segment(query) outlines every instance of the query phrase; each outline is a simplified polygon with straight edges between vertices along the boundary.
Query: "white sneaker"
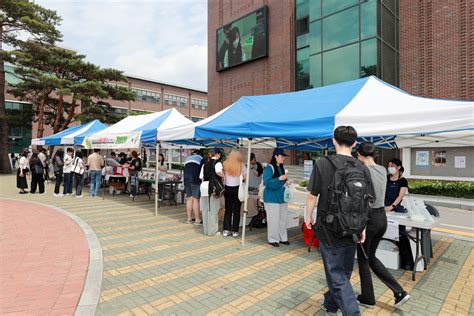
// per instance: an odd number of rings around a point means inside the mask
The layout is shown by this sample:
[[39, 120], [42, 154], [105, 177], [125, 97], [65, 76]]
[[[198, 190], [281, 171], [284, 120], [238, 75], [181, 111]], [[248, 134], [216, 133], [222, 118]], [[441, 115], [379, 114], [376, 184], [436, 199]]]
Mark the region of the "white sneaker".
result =
[[221, 234], [221, 232], [217, 231], [219, 232], [216, 232], [215, 236], [220, 236]]
[[53, 193], [53, 196], [56, 197], [60, 197], [60, 195], [55, 193]]
[[70, 196], [71, 194], [70, 193], [66, 193], [66, 196]]
[[[224, 230], [222, 234], [224, 236], [222, 237], [226, 237], [230, 236], [231, 232], [227, 230]], [[221, 233], [219, 232], [218, 232], [219, 234]]]
[[234, 237], [238, 237], [239, 235], [239, 233], [237, 232], [233, 232], [232, 235]]
[[79, 195], [78, 197], [77, 195], [74, 197], [79, 198], [83, 198], [83, 195]]
[[59, 197], [64, 197], [64, 194], [58, 194]]

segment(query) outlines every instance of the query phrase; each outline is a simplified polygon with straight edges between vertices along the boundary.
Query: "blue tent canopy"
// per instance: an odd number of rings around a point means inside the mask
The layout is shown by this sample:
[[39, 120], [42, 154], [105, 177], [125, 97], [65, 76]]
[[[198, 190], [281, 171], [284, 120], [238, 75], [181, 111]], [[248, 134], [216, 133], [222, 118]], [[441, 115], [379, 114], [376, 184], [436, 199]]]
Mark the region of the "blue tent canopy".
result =
[[382, 146], [393, 146], [399, 136], [430, 134], [474, 129], [472, 117], [474, 102], [445, 100], [424, 98], [411, 95], [374, 77], [367, 77], [360, 79], [302, 91], [258, 96], [244, 96], [228, 107], [208, 118], [193, 124], [177, 128], [161, 131], [158, 140], [167, 141], [194, 140], [198, 143], [215, 145], [219, 142], [244, 138], [267, 138], [276, 140], [278, 146], [290, 148], [326, 148], [332, 145], [330, 139], [336, 126], [343, 125], [350, 125], [355, 127], [361, 139], [367, 139], [378, 142]]
[[78, 126], [74, 126], [53, 135], [37, 139], [32, 139], [32, 145], [46, 145], [50, 146], [61, 145], [81, 145], [85, 137], [92, 134], [102, 130], [106, 128], [107, 126], [98, 120], [95, 120], [88, 123]]

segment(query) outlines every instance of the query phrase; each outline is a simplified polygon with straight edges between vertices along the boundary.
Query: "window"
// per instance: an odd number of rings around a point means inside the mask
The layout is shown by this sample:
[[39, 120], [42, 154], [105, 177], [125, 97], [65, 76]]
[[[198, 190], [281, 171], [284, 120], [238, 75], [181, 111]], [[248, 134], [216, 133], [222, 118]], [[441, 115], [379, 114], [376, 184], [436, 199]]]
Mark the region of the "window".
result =
[[321, 18], [321, 0], [311, 0], [309, 4], [309, 7], [310, 21], [313, 21], [318, 19]]
[[191, 119], [193, 122], [197, 122], [203, 119], [204, 118], [199, 117], [196, 117], [192, 116]]
[[359, 12], [358, 7], [355, 7], [323, 19], [323, 49], [326, 50], [344, 45], [355, 41], [359, 39], [359, 29], [358, 25], [359, 21]]
[[386, 42], [392, 47], [396, 47], [395, 34], [395, 18], [393, 14], [388, 11], [385, 7], [382, 7], [381, 11], [382, 17], [382, 39]]
[[192, 108], [200, 110], [207, 110], [208, 106], [208, 104], [206, 100], [193, 99], [191, 100], [192, 106]]
[[377, 75], [377, 39], [373, 39], [361, 42], [361, 60], [360, 77], [365, 77], [373, 75]]
[[152, 91], [134, 88], [131, 89], [136, 93], [136, 100], [138, 101], [142, 101], [154, 103], [160, 103], [160, 94], [161, 93]]
[[187, 107], [188, 105], [188, 98], [186, 97], [178, 96], [174, 95], [166, 94], [164, 96], [164, 104], [169, 105], [171, 105], [183, 107]]
[[320, 87], [322, 85], [321, 68], [321, 54], [316, 54], [318, 55], [314, 55], [310, 56], [310, 83], [312, 88]]
[[296, 79], [297, 90], [301, 90], [306, 89], [310, 87], [309, 76], [309, 48], [305, 48], [297, 51], [296, 73], [297, 81]]
[[314, 0], [297, 0], [296, 3], [296, 19], [301, 19], [299, 18], [307, 17], [309, 14], [309, 3], [313, 1]]
[[397, 53], [391, 48], [385, 44], [382, 44], [382, 64], [383, 62], [382, 71], [383, 69], [382, 76], [384, 81], [393, 85], [398, 86], [398, 80], [397, 76], [398, 62]]
[[376, 0], [369, 0], [361, 5], [361, 14], [360, 12], [361, 19], [360, 24], [361, 22], [361, 39], [364, 39], [378, 35], [377, 34], [377, 4]]
[[321, 50], [321, 22], [319, 19], [318, 21], [312, 22], [310, 25], [310, 37], [309, 41], [310, 47], [310, 54], [319, 53]]
[[352, 5], [358, 4], [360, 0], [322, 0], [323, 14], [325, 16], [335, 12], [339, 11]]
[[344, 81], [353, 80], [359, 78], [359, 44], [358, 43], [330, 51], [323, 54], [323, 84], [327, 85]]
[[309, 19], [308, 17], [304, 17], [304, 18], [297, 20], [296, 27], [297, 36], [308, 33], [309, 31]]

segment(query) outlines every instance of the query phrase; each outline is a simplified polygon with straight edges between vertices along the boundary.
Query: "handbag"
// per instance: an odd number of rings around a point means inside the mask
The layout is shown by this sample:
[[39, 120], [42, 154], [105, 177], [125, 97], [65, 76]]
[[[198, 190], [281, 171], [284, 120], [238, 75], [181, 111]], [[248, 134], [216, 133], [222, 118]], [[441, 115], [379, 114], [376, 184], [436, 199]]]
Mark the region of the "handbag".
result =
[[238, 200], [239, 198], [240, 202], [244, 202], [248, 195], [247, 194], [247, 187], [246, 183], [243, 182], [243, 177], [241, 174], [240, 179], [240, 181], [238, 191]]
[[213, 171], [213, 172], [209, 181], [209, 195], [217, 198], [221, 197], [224, 193], [225, 191], [225, 187], [220, 177]]

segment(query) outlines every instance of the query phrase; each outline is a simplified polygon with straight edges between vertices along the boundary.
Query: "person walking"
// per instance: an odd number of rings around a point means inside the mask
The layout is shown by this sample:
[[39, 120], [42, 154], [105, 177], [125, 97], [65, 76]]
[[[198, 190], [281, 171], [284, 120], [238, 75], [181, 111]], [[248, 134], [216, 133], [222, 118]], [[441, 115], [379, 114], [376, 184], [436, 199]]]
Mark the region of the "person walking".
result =
[[11, 162], [12, 168], [12, 170], [15, 170], [16, 166], [16, 163], [17, 159], [14, 153], [12, 152], [10, 155]]
[[56, 197], [62, 197], [63, 195], [64, 194], [60, 194], [60, 188], [63, 178], [64, 155], [64, 150], [60, 149], [56, 151], [56, 152], [52, 162], [53, 164], [53, 169], [55, 176], [55, 185], [54, 194], [52, 194]]
[[366, 229], [366, 238], [364, 243], [358, 245], [357, 252], [361, 289], [361, 294], [357, 296], [358, 303], [371, 309], [376, 305], [373, 285], [370, 270], [371, 269], [380, 280], [394, 293], [395, 301], [395, 307], [399, 307], [411, 298], [384, 266], [376, 256], [376, 250], [387, 228], [387, 218], [384, 203], [387, 179], [387, 172], [385, 168], [375, 163], [376, 151], [375, 145], [371, 142], [365, 141], [360, 144], [357, 149], [357, 158], [367, 166], [370, 172], [376, 198], [374, 202], [370, 204], [369, 218]]
[[68, 195], [72, 194], [72, 192], [73, 174], [71, 173], [72, 169], [73, 159], [73, 155], [74, 151], [73, 148], [67, 148], [63, 161], [63, 170], [64, 182], [63, 195], [69, 196]]
[[224, 162], [223, 167], [225, 178], [225, 209], [223, 227], [223, 236], [226, 237], [232, 235], [234, 237], [239, 237], [239, 228], [241, 208], [241, 202], [238, 195], [239, 187], [242, 179], [245, 181], [244, 175], [246, 175], [246, 170], [241, 153], [237, 150], [233, 150]]
[[102, 173], [102, 169], [105, 165], [103, 157], [100, 154], [100, 149], [94, 149], [94, 152], [88, 156], [87, 161], [87, 165], [89, 169], [91, 179], [90, 181], [89, 196], [93, 197], [98, 196], [101, 184]]
[[202, 215], [204, 235], [213, 236], [221, 235], [218, 229], [218, 214], [220, 207], [220, 196], [210, 193], [209, 187], [211, 178], [223, 182], [224, 180], [223, 166], [220, 161], [221, 157], [221, 152], [219, 148], [214, 148], [212, 151], [213, 157], [202, 166], [200, 173], [200, 178], [203, 182], [201, 186], [201, 193], [200, 204]]
[[24, 150], [21, 154], [20, 156], [19, 163], [17, 171], [17, 186], [20, 190], [19, 194], [24, 194], [28, 193], [25, 189], [29, 188], [28, 187], [27, 182], [27, 175], [29, 171], [28, 152], [29, 154], [28, 150]]
[[184, 168], [183, 177], [185, 189], [186, 197], [186, 205], [187, 219], [186, 223], [191, 225], [194, 221], [194, 225], [202, 225], [202, 224], [199, 206], [200, 192], [200, 187], [201, 181], [199, 177], [200, 171], [202, 167], [203, 163], [203, 159], [201, 155], [199, 150], [194, 150], [191, 155], [187, 157], [184, 163]]
[[72, 168], [71, 171], [73, 175], [74, 179], [74, 183], [75, 195], [76, 198], [81, 198], [83, 197], [82, 193], [83, 185], [83, 177], [85, 170], [85, 165], [82, 158], [83, 158], [82, 152], [79, 150], [77, 151], [76, 151], [74, 160], [72, 164]]
[[288, 174], [283, 165], [286, 157], [288, 156], [283, 149], [278, 148], [274, 150], [270, 163], [264, 170], [263, 175], [264, 190], [263, 197], [265, 208], [267, 215], [267, 237], [268, 243], [274, 247], [279, 247], [280, 244], [289, 245], [287, 230], [288, 205], [284, 200], [285, 185], [287, 181]]
[[42, 163], [37, 153], [33, 153], [31, 157], [29, 162], [30, 164], [30, 168], [32, 176], [31, 179], [31, 188], [30, 193], [32, 194], [36, 193], [37, 186], [39, 189], [39, 193], [42, 194], [45, 192], [44, 181], [45, 183], [44, 174], [44, 168]]
[[[319, 240], [321, 253], [325, 270], [326, 278], [329, 290], [324, 294], [324, 300], [321, 304], [321, 308], [327, 313], [335, 314], [340, 309], [344, 315], [360, 315], [359, 307], [350, 282], [357, 246], [356, 241], [363, 243], [365, 238], [364, 228], [368, 210], [367, 200], [374, 196], [369, 170], [366, 166], [351, 155], [352, 149], [356, 145], [357, 131], [351, 126], [339, 126], [334, 131], [333, 141], [336, 151], [336, 155], [319, 160], [315, 164], [307, 189], [310, 191], [307, 196], [306, 209], [306, 219], [305, 224], [308, 229], [312, 228], [313, 219], [312, 214], [317, 200], [318, 202], [318, 210], [314, 231]], [[351, 217], [351, 227], [346, 227], [342, 224], [347, 222], [346, 214]], [[348, 235], [346, 229], [357, 229], [358, 236], [353, 231]], [[338, 203], [334, 201], [335, 196], [347, 203]], [[348, 188], [348, 182], [353, 184]], [[331, 188], [334, 184], [338, 188]]]

